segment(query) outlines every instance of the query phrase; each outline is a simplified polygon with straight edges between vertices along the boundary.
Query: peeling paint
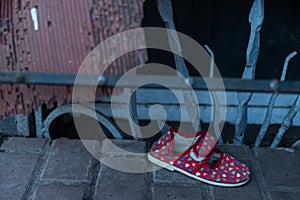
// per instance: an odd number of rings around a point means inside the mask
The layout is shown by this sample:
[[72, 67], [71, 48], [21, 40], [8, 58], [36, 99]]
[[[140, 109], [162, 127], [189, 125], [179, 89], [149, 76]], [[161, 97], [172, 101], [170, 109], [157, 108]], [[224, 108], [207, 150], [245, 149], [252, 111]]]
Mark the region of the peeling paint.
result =
[[34, 26], [34, 30], [37, 31], [39, 30], [38, 17], [38, 13], [36, 8], [34, 7], [32, 8], [31, 9], [31, 16]]

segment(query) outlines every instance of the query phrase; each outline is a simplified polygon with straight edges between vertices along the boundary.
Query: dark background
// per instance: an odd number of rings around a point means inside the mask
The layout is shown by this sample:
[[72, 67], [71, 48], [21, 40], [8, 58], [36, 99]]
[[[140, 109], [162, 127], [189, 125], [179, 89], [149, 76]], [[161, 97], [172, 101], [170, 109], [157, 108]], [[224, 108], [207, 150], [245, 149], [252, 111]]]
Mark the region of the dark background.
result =
[[[232, 77], [241, 78], [244, 67], [246, 58], [246, 53], [250, 32], [250, 25], [248, 21], [248, 17], [253, 1], [247, 0], [242, 1], [240, 0], [212, 0], [208, 1], [196, 0], [172, 0], [175, 25], [177, 30], [193, 38], [202, 45], [207, 44], [213, 51], [215, 55], [215, 61], [223, 77]], [[300, 51], [300, 2], [296, 0], [265, 0], [265, 17], [261, 32], [261, 48], [256, 70], [256, 78], [261, 79], [280, 78], [282, 69], [286, 56], [295, 51]], [[142, 26], [147, 27], [165, 27], [163, 22], [160, 17], [157, 9], [155, 0], [147, 0], [144, 4], [144, 17]], [[156, 62], [175, 67], [172, 54], [156, 50], [148, 50], [149, 62]], [[300, 58], [299, 54], [291, 60], [288, 71], [286, 80], [299, 80]], [[196, 75], [194, 70], [189, 69], [192, 75]]]

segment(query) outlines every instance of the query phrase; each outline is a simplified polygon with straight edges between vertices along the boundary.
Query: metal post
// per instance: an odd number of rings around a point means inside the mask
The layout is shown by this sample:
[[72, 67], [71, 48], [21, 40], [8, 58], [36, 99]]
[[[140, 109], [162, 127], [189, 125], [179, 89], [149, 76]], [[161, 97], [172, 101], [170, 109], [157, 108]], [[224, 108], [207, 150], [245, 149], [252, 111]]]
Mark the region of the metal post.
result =
[[[174, 55], [175, 62], [177, 71], [183, 76], [186, 78], [187, 85], [188, 84], [190, 84], [190, 80], [188, 70], [185, 64], [184, 60], [182, 56], [182, 51], [179, 39], [177, 34], [175, 31], [176, 30], [173, 19], [173, 12], [172, 7], [171, 0], [157, 0], [157, 4], [160, 15], [162, 19], [166, 25], [166, 29], [167, 28], [174, 31], [168, 31], [168, 38], [170, 47], [173, 52], [177, 52]], [[193, 128], [195, 132], [201, 130], [200, 117], [199, 108], [192, 91], [188, 91], [184, 90], [183, 92], [183, 96], [185, 101], [185, 104], [187, 111], [189, 117]]]
[[292, 147], [293, 148], [295, 148], [300, 147], [300, 140], [299, 140], [293, 144]]
[[[128, 116], [132, 118], [132, 120], [129, 120], [129, 124], [131, 132], [132, 132], [132, 136], [137, 140], [138, 138], [142, 138], [142, 133], [140, 127], [135, 125], [139, 125], [139, 122], [137, 114], [137, 107], [136, 92], [135, 92], [131, 89], [126, 88], [125, 87], [124, 92], [129, 93], [128, 95], [132, 94], [131, 97], [131, 99], [129, 105], [129, 109], [131, 116]], [[133, 124], [134, 123], [136, 124]]]
[[[211, 119], [213, 123], [213, 128], [216, 136], [220, 138], [218, 138], [218, 143], [221, 144], [223, 144], [223, 140], [221, 135], [221, 131], [219, 127], [219, 118], [220, 120], [219, 113], [219, 103], [217, 95], [215, 91], [211, 91], [211, 95], [212, 97], [211, 102], [212, 100], [212, 106], [213, 110]], [[208, 45], [204, 45], [205, 49], [207, 50], [210, 55], [211, 59], [210, 67], [210, 71], [209, 78], [213, 78], [214, 76], [214, 63], [215, 57], [213, 52]]]
[[[259, 147], [263, 139], [270, 124], [271, 118], [272, 118], [273, 108], [277, 99], [278, 95], [279, 97], [279, 92], [274, 92], [276, 93], [273, 93], [269, 102], [265, 118], [263, 123], [261, 127], [257, 137], [255, 143], [254, 147]], [[285, 81], [286, 75], [287, 70], [289, 62], [293, 57], [297, 55], [297, 52], [295, 51], [286, 57], [282, 73], [280, 81]]]
[[299, 112], [300, 108], [300, 100], [299, 95], [298, 95], [292, 107], [289, 111], [285, 117], [281, 126], [277, 133], [275, 138], [272, 144], [271, 143], [271, 148], [273, 148], [277, 147], [281, 140], [284, 134], [290, 127], [292, 123], [292, 121], [296, 114]]
[[[264, 18], [264, 0], [255, 0], [251, 9], [249, 17], [249, 21], [251, 26], [251, 31], [246, 56], [246, 65], [243, 74], [242, 79], [254, 79], [255, 71], [259, 53], [260, 45], [260, 32], [261, 28]], [[244, 136], [246, 128], [247, 122], [247, 113], [248, 103], [253, 93], [242, 93], [238, 92], [237, 94], [238, 102], [237, 119], [235, 127], [234, 144], [242, 144], [244, 141]]]

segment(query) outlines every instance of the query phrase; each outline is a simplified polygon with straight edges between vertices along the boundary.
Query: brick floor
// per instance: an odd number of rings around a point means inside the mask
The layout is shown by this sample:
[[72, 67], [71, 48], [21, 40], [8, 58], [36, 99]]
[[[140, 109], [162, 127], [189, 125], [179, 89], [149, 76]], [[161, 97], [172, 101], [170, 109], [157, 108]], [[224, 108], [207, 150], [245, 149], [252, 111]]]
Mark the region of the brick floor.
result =
[[99, 178], [97, 184], [98, 184], [96, 192], [96, 199], [117, 199], [128, 200], [126, 199], [135, 200], [139, 200], [144, 199], [146, 191], [147, 185], [145, 178], [145, 174], [141, 174], [126, 173], [122, 172], [109, 168], [103, 165], [101, 171], [99, 174]]
[[38, 138], [33, 138], [29, 139], [27, 138], [23, 138], [19, 137], [21, 138], [8, 138], [6, 142], [1, 146], [0, 150], [8, 152], [23, 153], [41, 153], [41, 152], [43, 148], [46, 143], [46, 140]]
[[300, 191], [290, 192], [279, 192], [273, 191], [275, 192], [271, 192], [271, 196], [273, 199], [280, 200], [299, 200], [300, 195]]
[[49, 158], [45, 169], [42, 178], [45, 179], [67, 179], [76, 181], [88, 181], [88, 177], [89, 169], [92, 163], [92, 157], [82, 144], [80, 140], [74, 140], [62, 139], [54, 141], [53, 145], [53, 149]]
[[292, 153], [283, 150], [261, 149], [257, 149], [257, 158], [259, 161], [266, 183], [271, 186], [273, 185], [275, 186], [282, 185], [283, 182], [285, 186], [291, 186], [291, 187], [300, 185], [300, 180], [295, 177], [300, 177], [300, 152]]
[[259, 190], [256, 180], [253, 180], [253, 179], [246, 185], [242, 187], [230, 188], [216, 187], [214, 188], [214, 192], [215, 200], [221, 200], [228, 199], [232, 200], [251, 199], [263, 199], [263, 198]]
[[183, 200], [187, 199], [202, 200], [206, 199], [204, 195], [201, 187], [197, 187], [193, 186], [189, 187], [182, 185], [157, 185], [152, 188], [152, 198], [158, 200]]
[[0, 153], [0, 199], [21, 199], [27, 188], [37, 161], [39, 156], [35, 155], [17, 154], [12, 154]]
[[67, 199], [78, 200], [82, 200], [82, 199], [84, 196], [84, 188], [82, 187], [70, 186], [50, 185], [40, 185], [39, 187], [38, 185], [37, 191], [35, 197], [35, 199], [42, 199], [55, 200], [62, 199], [69, 200]]
[[[137, 199], [155, 200], [164, 199], [210, 199], [214, 200], [233, 199], [256, 199], [269, 200], [286, 199], [297, 200], [300, 195], [300, 150], [290, 153], [283, 150], [266, 148], [250, 149], [246, 146], [226, 145], [218, 146], [225, 152], [246, 163], [250, 168], [252, 174], [250, 182], [246, 186], [235, 188], [225, 188], [212, 186], [192, 179], [177, 172], [172, 172], [162, 169], [147, 173], [129, 173], [110, 168], [104, 164], [108, 160], [121, 168], [125, 166], [129, 170], [136, 165], [142, 170], [150, 164], [141, 154], [146, 151], [146, 143], [135, 141], [112, 141], [115, 145], [126, 151], [120, 153], [114, 149], [110, 149], [109, 142], [105, 141], [101, 146], [95, 146], [95, 152], [99, 151], [104, 163], [100, 163], [87, 151], [79, 140], [60, 139], [53, 141], [41, 139], [17, 138], [8, 138], [0, 148], [0, 199], [101, 199], [128, 199], [132, 200]], [[136, 157], [129, 152], [138, 153]], [[124, 158], [127, 164], [123, 166]], [[91, 146], [96, 142], [91, 141]]]

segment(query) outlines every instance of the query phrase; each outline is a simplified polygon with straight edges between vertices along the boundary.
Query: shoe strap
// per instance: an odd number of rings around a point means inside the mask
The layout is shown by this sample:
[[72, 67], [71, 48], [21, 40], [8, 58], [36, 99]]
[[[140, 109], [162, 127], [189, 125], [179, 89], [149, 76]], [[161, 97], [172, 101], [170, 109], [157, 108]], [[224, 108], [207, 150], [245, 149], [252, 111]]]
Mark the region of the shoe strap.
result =
[[[204, 130], [200, 131], [193, 135], [194, 134], [186, 134], [178, 131], [178, 129], [172, 128], [170, 128], [170, 132], [174, 135], [174, 132], [184, 137], [194, 137], [195, 139], [191, 144], [192, 150], [197, 157], [207, 157], [210, 152], [213, 151], [213, 150], [217, 144], [217, 139]], [[189, 149], [191, 149], [190, 147]]]
[[215, 148], [216, 144], [217, 146], [217, 142], [216, 138], [215, 138], [205, 131], [201, 131], [197, 133], [197, 136], [199, 136], [199, 138], [192, 147], [191, 151], [198, 157], [207, 157], [212, 153]]
[[[175, 162], [179, 161], [181, 159], [180, 158], [184, 157], [188, 154], [193, 159], [202, 163], [201, 166], [205, 165], [212, 155], [214, 151], [214, 149], [217, 143], [217, 140], [210, 135], [205, 131], [201, 131], [196, 134], [196, 139], [198, 136], [198, 139], [185, 151], [178, 157]], [[171, 131], [173, 133], [177, 131], [173, 129], [169, 131]]]

